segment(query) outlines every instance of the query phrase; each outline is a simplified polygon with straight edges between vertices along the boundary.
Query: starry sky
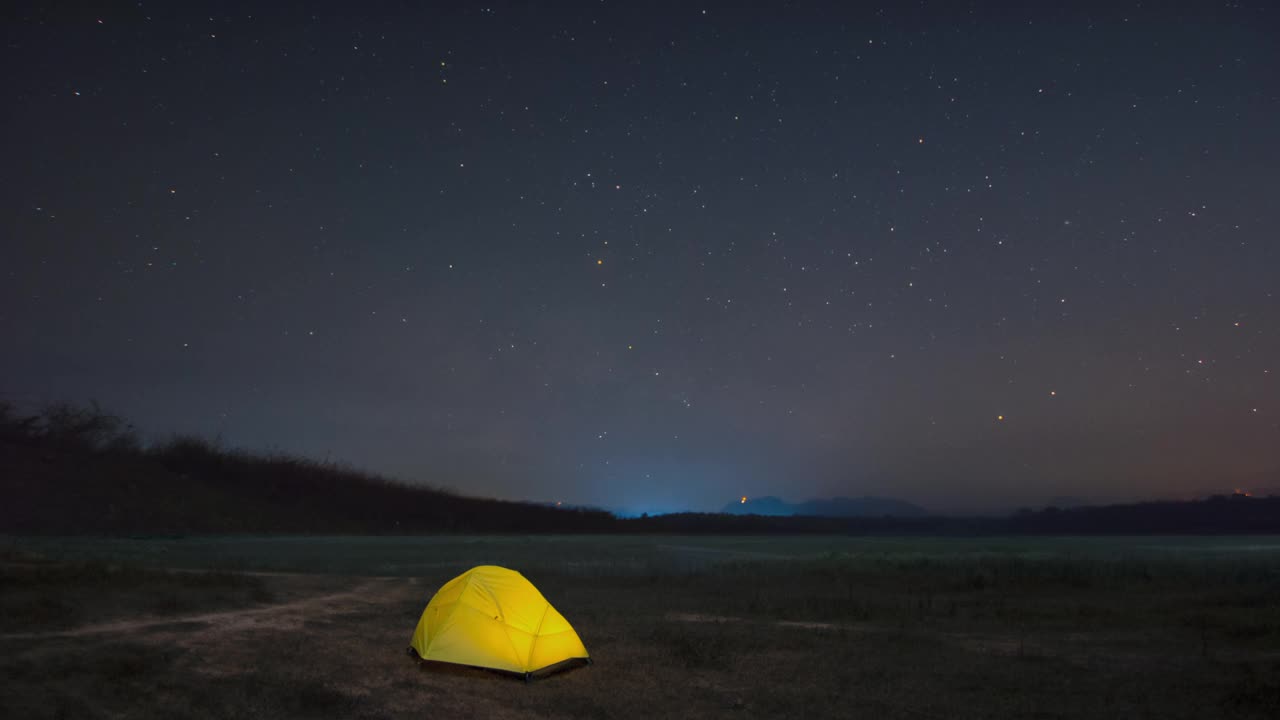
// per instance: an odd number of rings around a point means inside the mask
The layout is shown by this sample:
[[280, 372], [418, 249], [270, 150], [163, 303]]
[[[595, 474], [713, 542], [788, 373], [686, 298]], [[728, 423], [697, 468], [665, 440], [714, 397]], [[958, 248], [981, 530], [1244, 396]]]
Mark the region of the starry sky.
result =
[[191, 431], [248, 449], [294, 452], [471, 494], [643, 510], [714, 509], [740, 496], [897, 496], [938, 512], [984, 512], [1070, 496], [1105, 502], [1280, 484], [1280, 7], [1251, 1], [1190, 4], [1042, 3], [776, 3], [745, 9], [714, 3], [457, 3], [125, 3], [87, 12], [31, 6], [3, 11], [0, 291], [0, 397], [24, 406], [94, 399], [156, 438]]

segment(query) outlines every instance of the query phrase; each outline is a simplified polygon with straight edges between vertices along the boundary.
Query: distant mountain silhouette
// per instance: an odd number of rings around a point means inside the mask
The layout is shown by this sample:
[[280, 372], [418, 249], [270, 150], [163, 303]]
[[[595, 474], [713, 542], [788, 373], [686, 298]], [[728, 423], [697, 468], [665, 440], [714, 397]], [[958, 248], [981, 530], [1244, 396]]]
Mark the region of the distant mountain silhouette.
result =
[[858, 498], [838, 497], [827, 499], [812, 499], [796, 504], [788, 503], [775, 496], [765, 496], [727, 504], [722, 510], [723, 513], [738, 515], [836, 517], [923, 517], [928, 513], [921, 507], [901, 499], [866, 496]]
[[1077, 496], [1057, 496], [1049, 498], [1043, 505], [1042, 508], [1055, 507], [1062, 509], [1071, 509], [1090, 506], [1094, 504], [1088, 500]]

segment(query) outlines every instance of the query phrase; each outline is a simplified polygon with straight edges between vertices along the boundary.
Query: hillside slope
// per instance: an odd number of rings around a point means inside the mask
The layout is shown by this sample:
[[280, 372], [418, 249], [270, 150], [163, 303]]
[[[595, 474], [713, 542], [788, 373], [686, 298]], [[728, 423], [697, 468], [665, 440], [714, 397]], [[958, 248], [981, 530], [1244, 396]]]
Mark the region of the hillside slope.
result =
[[234, 533], [352, 533], [357, 534], [452, 533], [589, 532], [609, 529], [615, 519], [607, 512], [581, 509], [563, 510], [539, 504], [466, 497], [433, 489], [406, 485], [340, 466], [286, 456], [267, 456], [224, 450], [197, 438], [177, 438], [153, 448], [142, 449], [119, 419], [94, 410], [61, 408], [37, 418], [14, 419], [11, 413], [0, 422], [0, 492], [7, 501], [0, 503], [0, 534], [211, 534]]

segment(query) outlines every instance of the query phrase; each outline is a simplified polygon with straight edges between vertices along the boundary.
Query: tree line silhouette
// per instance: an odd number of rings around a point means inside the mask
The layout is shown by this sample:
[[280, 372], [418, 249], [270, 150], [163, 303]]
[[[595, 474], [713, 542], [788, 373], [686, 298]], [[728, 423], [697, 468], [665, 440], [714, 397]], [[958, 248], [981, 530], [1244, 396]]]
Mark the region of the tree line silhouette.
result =
[[493, 534], [576, 533], [981, 535], [1252, 534], [1280, 533], [1280, 497], [1255, 498], [1237, 494], [1187, 502], [1155, 502], [1019, 512], [1008, 517], [810, 517], [684, 513], [624, 519], [602, 510], [554, 507], [549, 504], [469, 497], [434, 488], [407, 484], [331, 462], [321, 462], [284, 454], [259, 454], [224, 448], [199, 437], [179, 436], [146, 447], [128, 422], [95, 406], [53, 405], [34, 415], [21, 415], [10, 404], [0, 403], [0, 531], [9, 534], [179, 535], [184, 534]]
[[601, 510], [563, 509], [532, 503], [467, 497], [437, 489], [406, 484], [330, 462], [319, 462], [285, 454], [259, 454], [222, 448], [202, 438], [181, 435], [145, 448], [130, 425], [97, 407], [52, 406], [37, 415], [22, 417], [10, 406], [0, 405], [0, 487], [8, 501], [0, 504], [0, 532], [19, 534], [204, 534], [249, 533], [359, 534], [605, 532], [613, 528], [615, 517]]

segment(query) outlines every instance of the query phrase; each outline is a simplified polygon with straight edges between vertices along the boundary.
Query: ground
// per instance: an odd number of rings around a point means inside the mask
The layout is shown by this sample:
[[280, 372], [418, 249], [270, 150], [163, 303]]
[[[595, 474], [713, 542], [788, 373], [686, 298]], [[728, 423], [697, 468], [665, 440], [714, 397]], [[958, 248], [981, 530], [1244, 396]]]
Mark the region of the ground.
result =
[[[1272, 718], [1280, 716], [1280, 538], [1070, 538], [503, 537], [389, 538], [314, 537], [122, 540], [26, 538], [0, 539], [0, 717], [524, 718], [786, 717], [947, 718]], [[417, 619], [436, 587], [476, 564], [500, 564], [523, 572], [576, 628], [596, 662], [526, 683], [493, 672], [422, 662], [404, 653]]]

